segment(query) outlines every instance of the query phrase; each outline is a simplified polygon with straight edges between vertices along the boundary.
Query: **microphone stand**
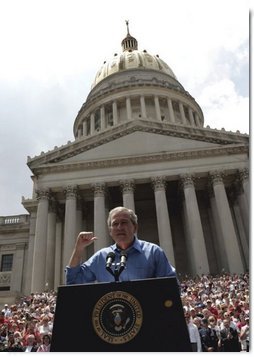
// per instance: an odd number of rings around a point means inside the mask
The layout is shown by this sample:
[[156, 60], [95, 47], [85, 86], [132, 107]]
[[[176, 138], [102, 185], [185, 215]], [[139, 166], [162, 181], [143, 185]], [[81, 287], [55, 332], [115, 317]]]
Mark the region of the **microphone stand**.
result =
[[106, 267], [106, 269], [110, 274], [114, 276], [115, 280], [115, 282], [119, 282], [119, 277], [122, 271], [124, 270], [125, 266], [120, 264], [121, 263], [112, 263], [112, 264], [114, 267], [114, 271], [112, 271], [111, 267]]

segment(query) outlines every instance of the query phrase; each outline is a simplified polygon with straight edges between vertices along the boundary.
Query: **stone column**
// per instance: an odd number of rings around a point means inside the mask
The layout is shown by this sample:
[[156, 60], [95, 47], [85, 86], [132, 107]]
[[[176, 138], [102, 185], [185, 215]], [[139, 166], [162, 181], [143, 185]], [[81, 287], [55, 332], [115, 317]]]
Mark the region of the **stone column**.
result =
[[185, 201], [187, 219], [188, 221], [189, 232], [190, 234], [187, 238], [188, 244], [191, 248], [192, 254], [191, 261], [196, 274], [200, 275], [205, 274], [210, 274], [209, 266], [203, 231], [199, 210], [195, 189], [193, 180], [193, 176], [187, 174], [181, 176], [181, 182], [183, 189]]
[[54, 279], [54, 289], [57, 290], [57, 289], [60, 284], [65, 284], [65, 279], [61, 281], [62, 273], [63, 275], [62, 268], [62, 258], [61, 260], [62, 252], [62, 236], [63, 226], [62, 221], [58, 218], [56, 222], [56, 227], [55, 246], [55, 254]]
[[82, 200], [80, 196], [78, 196], [77, 199], [77, 203], [76, 220], [76, 235], [77, 237], [79, 233], [83, 230], [82, 227], [83, 212], [82, 211]]
[[117, 103], [115, 99], [112, 104], [113, 118], [113, 125], [117, 125], [118, 123], [118, 118], [117, 107]]
[[47, 240], [46, 258], [45, 273], [45, 277], [46, 289], [51, 291], [54, 287], [54, 274], [55, 250], [55, 246], [56, 224], [56, 202], [52, 199], [51, 198], [49, 206], [48, 219]]
[[101, 131], [105, 130], [106, 125], [105, 116], [105, 108], [103, 105], [100, 109], [100, 113], [101, 125]]
[[134, 180], [122, 180], [124, 181], [120, 181], [120, 183], [123, 195], [123, 206], [127, 208], [131, 209], [135, 212], [134, 192], [134, 186], [135, 188]]
[[[240, 179], [239, 175], [237, 180], [237, 177], [234, 184], [234, 188], [236, 193], [237, 199], [239, 206], [242, 219], [246, 237], [250, 237], [249, 236], [249, 207], [246, 196], [243, 189], [243, 186], [240, 180]], [[249, 239], [247, 238], [247, 241], [249, 245]]]
[[208, 192], [210, 201], [210, 205], [212, 214], [212, 223], [213, 221], [212, 228], [211, 226], [213, 232], [214, 238], [214, 245], [218, 263], [220, 271], [229, 271], [228, 263], [227, 258], [225, 251], [224, 240], [223, 242], [221, 223], [219, 219], [214, 194], [214, 192], [210, 184], [208, 186]]
[[230, 204], [232, 215], [233, 216], [235, 221], [236, 233], [238, 233], [238, 235], [240, 242], [238, 241], [241, 248], [242, 256], [242, 260], [244, 264], [245, 270], [249, 267], [249, 250], [248, 241], [245, 232], [244, 226], [237, 196], [237, 189], [234, 187], [232, 187], [229, 193], [229, 197], [228, 199]]
[[24, 271], [23, 272], [24, 262], [24, 257], [25, 243], [17, 243], [16, 246], [16, 251], [15, 251], [13, 264], [11, 280], [11, 285], [10, 287], [11, 291], [15, 291], [20, 292], [22, 291], [22, 279]]
[[182, 124], [186, 125], [187, 123], [185, 115], [183, 106], [182, 102], [179, 102], [179, 107], [180, 111], [181, 119]]
[[46, 257], [47, 235], [48, 216], [49, 196], [49, 192], [45, 190], [46, 191], [40, 190], [36, 190], [37, 198], [39, 202], [38, 204], [36, 225], [35, 232], [34, 254], [33, 259], [33, 268], [32, 277], [31, 292], [35, 293], [44, 291], [45, 287], [45, 271]]
[[131, 101], [129, 97], [127, 97], [126, 100], [126, 105], [127, 119], [129, 122], [132, 118], [132, 114]]
[[24, 291], [25, 295], [29, 295], [31, 292], [32, 272], [31, 266], [32, 268], [33, 266], [33, 261], [34, 247], [35, 237], [36, 217], [36, 212], [32, 211], [30, 215], [30, 222], [28, 250], [27, 260], [26, 267], [26, 278], [24, 284], [25, 286]]
[[92, 185], [94, 192], [94, 235], [99, 239], [94, 242], [94, 246], [95, 250], [96, 251], [107, 246], [108, 239], [108, 232], [106, 223], [105, 202], [105, 184], [103, 183], [96, 183]]
[[156, 119], [159, 121], [161, 121], [161, 114], [159, 100], [158, 96], [154, 96], [155, 109], [156, 115]]
[[249, 199], [250, 195], [249, 190], [249, 170], [246, 168], [239, 170], [239, 177], [242, 184], [243, 189], [246, 200], [247, 205], [249, 208]]
[[141, 114], [142, 118], [147, 118], [147, 114], [146, 109], [145, 100], [144, 96], [141, 95], [140, 98]]
[[193, 112], [191, 108], [189, 107], [188, 109], [189, 115], [191, 126], [195, 126], [195, 120], [194, 122]]
[[90, 135], [93, 135], [95, 131], [95, 117], [94, 113], [91, 113], [90, 118]]
[[175, 123], [176, 121], [175, 122], [175, 117], [173, 108], [172, 101], [170, 98], [167, 98], [168, 107], [169, 111], [169, 120], [171, 123]]
[[87, 120], [86, 118], [83, 122], [83, 136], [87, 136]]
[[174, 250], [173, 245], [172, 236], [169, 217], [167, 202], [165, 190], [166, 184], [165, 177], [153, 177], [152, 182], [154, 190], [156, 209], [157, 222], [158, 226], [159, 240], [161, 248], [165, 251], [166, 255], [173, 266], [175, 266]]
[[194, 116], [196, 123], [197, 127], [201, 127], [201, 122], [200, 122], [198, 114], [197, 114], [195, 111]]
[[66, 194], [65, 213], [64, 233], [63, 256], [63, 273], [64, 275], [64, 270], [69, 261], [74, 248], [74, 245], [77, 237], [76, 234], [76, 215], [77, 193], [77, 187], [75, 186], [69, 186], [64, 190], [65, 196]]
[[231, 214], [227, 197], [221, 173], [217, 171], [213, 171], [215, 172], [210, 172], [209, 176], [213, 187], [217, 209], [218, 211], [218, 216], [222, 230], [222, 235], [226, 252], [229, 268], [229, 273], [243, 273], [244, 270], [236, 234], [235, 231]]
[[[82, 209], [82, 223], [81, 221], [82, 226], [81, 230], [84, 231], [88, 231], [88, 222], [87, 224], [88, 209], [85, 204], [84, 206], [83, 204]], [[93, 245], [85, 248], [82, 256], [82, 261], [86, 261], [89, 257], [89, 249], [93, 249], [90, 251], [94, 250], [94, 245]]]

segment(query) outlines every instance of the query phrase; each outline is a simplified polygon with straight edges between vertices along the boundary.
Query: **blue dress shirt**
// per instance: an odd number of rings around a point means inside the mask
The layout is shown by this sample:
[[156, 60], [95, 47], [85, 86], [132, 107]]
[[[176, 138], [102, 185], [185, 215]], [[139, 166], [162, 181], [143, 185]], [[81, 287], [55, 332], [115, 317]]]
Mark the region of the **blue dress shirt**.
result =
[[[122, 272], [119, 277], [119, 281], [129, 281], [138, 279], [142, 279], [162, 277], [176, 277], [175, 269], [169, 262], [163, 250], [158, 245], [146, 241], [140, 240], [135, 237], [133, 244], [125, 251], [127, 254], [127, 260], [125, 269]], [[121, 250], [114, 244], [96, 252], [95, 254], [82, 264], [72, 268], [67, 266], [66, 269], [66, 285], [75, 284], [79, 284], [95, 282], [112, 282], [116, 279], [106, 269], [106, 259], [109, 252], [115, 252], [115, 259], [114, 263], [116, 264], [120, 262], [120, 256]]]

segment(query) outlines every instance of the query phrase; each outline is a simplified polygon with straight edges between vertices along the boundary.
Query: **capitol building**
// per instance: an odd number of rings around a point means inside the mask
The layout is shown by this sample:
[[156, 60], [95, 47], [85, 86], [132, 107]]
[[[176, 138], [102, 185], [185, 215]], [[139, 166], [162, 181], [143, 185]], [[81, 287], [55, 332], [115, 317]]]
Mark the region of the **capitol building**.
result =
[[33, 193], [31, 198], [22, 198], [22, 203], [28, 213], [17, 216], [0, 217], [0, 302], [9, 301], [19, 295], [55, 289], [66, 281], [64, 269], [70, 257], [78, 232], [82, 230], [93, 231], [98, 239], [84, 251], [84, 260], [95, 251], [111, 243], [106, 222], [109, 210], [117, 206], [125, 206], [134, 210], [138, 217], [139, 227], [138, 238], [160, 245], [179, 274], [199, 275], [204, 274], [217, 274], [223, 271], [231, 273], [243, 273], [249, 269], [249, 135], [205, 127], [202, 109], [192, 96], [178, 80], [176, 74], [159, 56], [139, 49], [137, 39], [131, 35], [127, 23], [127, 35], [121, 42], [122, 49], [109, 60], [104, 62], [96, 74], [89, 93], [76, 116], [73, 126], [74, 140], [34, 157], [28, 157], [27, 164], [31, 171], [33, 184]]

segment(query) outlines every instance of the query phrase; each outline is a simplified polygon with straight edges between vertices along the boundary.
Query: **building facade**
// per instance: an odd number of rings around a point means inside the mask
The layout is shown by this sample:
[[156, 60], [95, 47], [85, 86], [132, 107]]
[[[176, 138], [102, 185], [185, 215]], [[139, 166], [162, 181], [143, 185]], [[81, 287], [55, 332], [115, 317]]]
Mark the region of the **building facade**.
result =
[[0, 245], [1, 261], [12, 261], [11, 268], [0, 272], [0, 289], [27, 293], [53, 289], [64, 283], [64, 269], [70, 257], [78, 232], [82, 230], [93, 231], [99, 239], [84, 252], [84, 259], [111, 242], [106, 224], [108, 212], [114, 207], [123, 205], [133, 209], [138, 216], [140, 238], [160, 245], [179, 274], [217, 274], [224, 270], [233, 273], [243, 273], [249, 268], [249, 135], [204, 127], [204, 119], [202, 110], [196, 101], [184, 88], [168, 65], [159, 57], [139, 50], [137, 40], [128, 32], [122, 43], [122, 53], [114, 55], [112, 60], [105, 62], [97, 74], [88, 97], [78, 113], [74, 123], [74, 141], [29, 159], [27, 163], [33, 175], [33, 197], [21, 199], [29, 214], [15, 217], [0, 217]]

